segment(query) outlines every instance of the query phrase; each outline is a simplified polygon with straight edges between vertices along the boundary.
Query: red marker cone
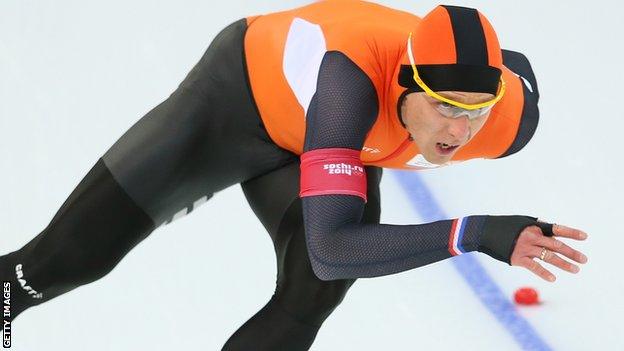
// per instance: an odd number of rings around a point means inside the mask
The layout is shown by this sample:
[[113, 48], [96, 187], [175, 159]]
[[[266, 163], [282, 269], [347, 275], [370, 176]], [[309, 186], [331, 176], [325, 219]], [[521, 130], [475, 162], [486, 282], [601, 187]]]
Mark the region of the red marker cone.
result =
[[535, 289], [528, 287], [524, 287], [517, 290], [514, 295], [514, 299], [516, 304], [523, 305], [534, 305], [539, 304], [539, 297], [537, 292]]

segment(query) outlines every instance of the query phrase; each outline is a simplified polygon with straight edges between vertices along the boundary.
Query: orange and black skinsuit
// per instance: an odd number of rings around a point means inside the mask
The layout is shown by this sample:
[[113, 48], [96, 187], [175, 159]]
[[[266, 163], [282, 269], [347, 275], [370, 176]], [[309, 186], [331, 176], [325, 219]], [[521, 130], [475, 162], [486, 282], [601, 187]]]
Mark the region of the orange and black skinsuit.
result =
[[[417, 169], [436, 167], [421, 156], [402, 123], [399, 108], [405, 94], [421, 90], [410, 80], [410, 68], [406, 59], [406, 42], [410, 31], [417, 32], [421, 19], [411, 14], [360, 1], [325, 1], [289, 11], [239, 20], [219, 33], [198, 63], [171, 96], [134, 124], [96, 163], [57, 212], [47, 227], [23, 248], [0, 258], [0, 278], [15, 283], [11, 316], [106, 275], [136, 245], [158, 227], [187, 214], [221, 190], [239, 182], [251, 206], [271, 236], [277, 253], [278, 271], [276, 293], [263, 308], [232, 335], [223, 350], [309, 350], [319, 328], [357, 278], [392, 274], [435, 262], [466, 252], [479, 250], [508, 263], [518, 233], [537, 219], [526, 216], [471, 216], [416, 225], [380, 225], [379, 185], [382, 167]], [[529, 63], [523, 55], [509, 51], [481, 54], [495, 40], [488, 36], [489, 23], [475, 10], [455, 7], [437, 7], [437, 16], [447, 16], [452, 29], [436, 44], [450, 42], [455, 56], [449, 65], [499, 66], [508, 88], [504, 98], [495, 107], [482, 130], [453, 157], [455, 162], [476, 158], [501, 158], [519, 151], [531, 138], [538, 123], [537, 86]], [[467, 45], [455, 39], [476, 24], [484, 27], [483, 36]], [[336, 166], [335, 175], [340, 175], [343, 183], [323, 182], [328, 176], [316, 171]], [[463, 83], [430, 82], [440, 90]], [[426, 61], [426, 47], [415, 47], [417, 58]], [[465, 87], [465, 91], [489, 91], [487, 86]], [[424, 78], [440, 73], [422, 66]], [[210, 229], [205, 235], [233, 235]]]

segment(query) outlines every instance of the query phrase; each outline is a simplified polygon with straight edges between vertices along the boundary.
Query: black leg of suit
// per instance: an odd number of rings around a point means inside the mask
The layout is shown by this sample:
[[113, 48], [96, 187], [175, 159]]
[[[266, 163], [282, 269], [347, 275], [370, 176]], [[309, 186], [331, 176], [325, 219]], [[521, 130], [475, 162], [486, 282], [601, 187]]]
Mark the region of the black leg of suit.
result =
[[[277, 286], [274, 294], [268, 303], [255, 315], [236, 331], [224, 346], [223, 351], [245, 351], [286, 350], [293, 351], [308, 350], [312, 344], [321, 325], [340, 303], [355, 280], [321, 281], [313, 272], [306, 249], [301, 205], [301, 201], [298, 197], [299, 187], [299, 163], [294, 163], [283, 168], [242, 183], [243, 190], [252, 208], [269, 233], [273, 241], [277, 260]], [[381, 177], [381, 168], [367, 167], [368, 183], [368, 200], [362, 222], [379, 223], [380, 212], [379, 184]]]

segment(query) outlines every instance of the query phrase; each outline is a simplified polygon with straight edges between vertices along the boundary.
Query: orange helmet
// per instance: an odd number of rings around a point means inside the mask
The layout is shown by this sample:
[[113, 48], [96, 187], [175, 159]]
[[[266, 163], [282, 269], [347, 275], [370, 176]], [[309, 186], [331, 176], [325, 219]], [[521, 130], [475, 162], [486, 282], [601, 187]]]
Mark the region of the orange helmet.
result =
[[[425, 16], [415, 29], [411, 38], [412, 55], [421, 78], [433, 91], [458, 91], [490, 93], [496, 95], [498, 90], [502, 69], [502, 55], [497, 36], [492, 26], [485, 16], [475, 9], [455, 6], [442, 5], [437, 7]], [[403, 64], [399, 77], [400, 85], [414, 91], [423, 91], [414, 80], [411, 67]]]

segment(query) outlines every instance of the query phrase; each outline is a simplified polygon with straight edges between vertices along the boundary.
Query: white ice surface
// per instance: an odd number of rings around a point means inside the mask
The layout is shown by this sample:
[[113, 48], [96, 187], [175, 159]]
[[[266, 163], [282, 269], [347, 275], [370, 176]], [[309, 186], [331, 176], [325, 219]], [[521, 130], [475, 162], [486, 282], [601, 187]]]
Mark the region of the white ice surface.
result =
[[[503, 47], [523, 52], [532, 60], [542, 97], [540, 127], [530, 144], [518, 154], [503, 160], [470, 162], [442, 169], [420, 172], [450, 217], [472, 214], [529, 214], [586, 230], [591, 238], [579, 246], [591, 260], [576, 277], [562, 272], [554, 285], [541, 282], [522, 269], [512, 268], [478, 253], [479, 258], [509, 297], [518, 286], [529, 285], [538, 288], [545, 303], [540, 307], [519, 309], [554, 350], [624, 350], [622, 321], [624, 285], [619, 249], [624, 245], [624, 237], [616, 219], [623, 207], [621, 139], [624, 122], [619, 89], [624, 77], [621, 67], [623, 26], [620, 17], [623, 7], [618, 1], [464, 1], [448, 2], [481, 8], [495, 26]], [[44, 228], [65, 199], [102, 153], [142, 115], [165, 98], [196, 62], [219, 29], [242, 16], [288, 8], [298, 2], [258, 1], [108, 1], [46, 1], [3, 1], [0, 5], [0, 189], [0, 255], [21, 247]], [[236, 328], [265, 304], [274, 289], [275, 267], [271, 241], [247, 205], [238, 186], [222, 192], [188, 216], [158, 230], [135, 249], [107, 277], [25, 312], [14, 324], [13, 337], [15, 351], [64, 350], [217, 350]], [[449, 262], [440, 263], [392, 276], [358, 281], [319, 334], [312, 350], [519, 350], [512, 337], [474, 296]], [[382, 220], [387, 223], [421, 223], [392, 174], [386, 171], [382, 186]], [[433, 1], [382, 1], [422, 15], [435, 5]]]

